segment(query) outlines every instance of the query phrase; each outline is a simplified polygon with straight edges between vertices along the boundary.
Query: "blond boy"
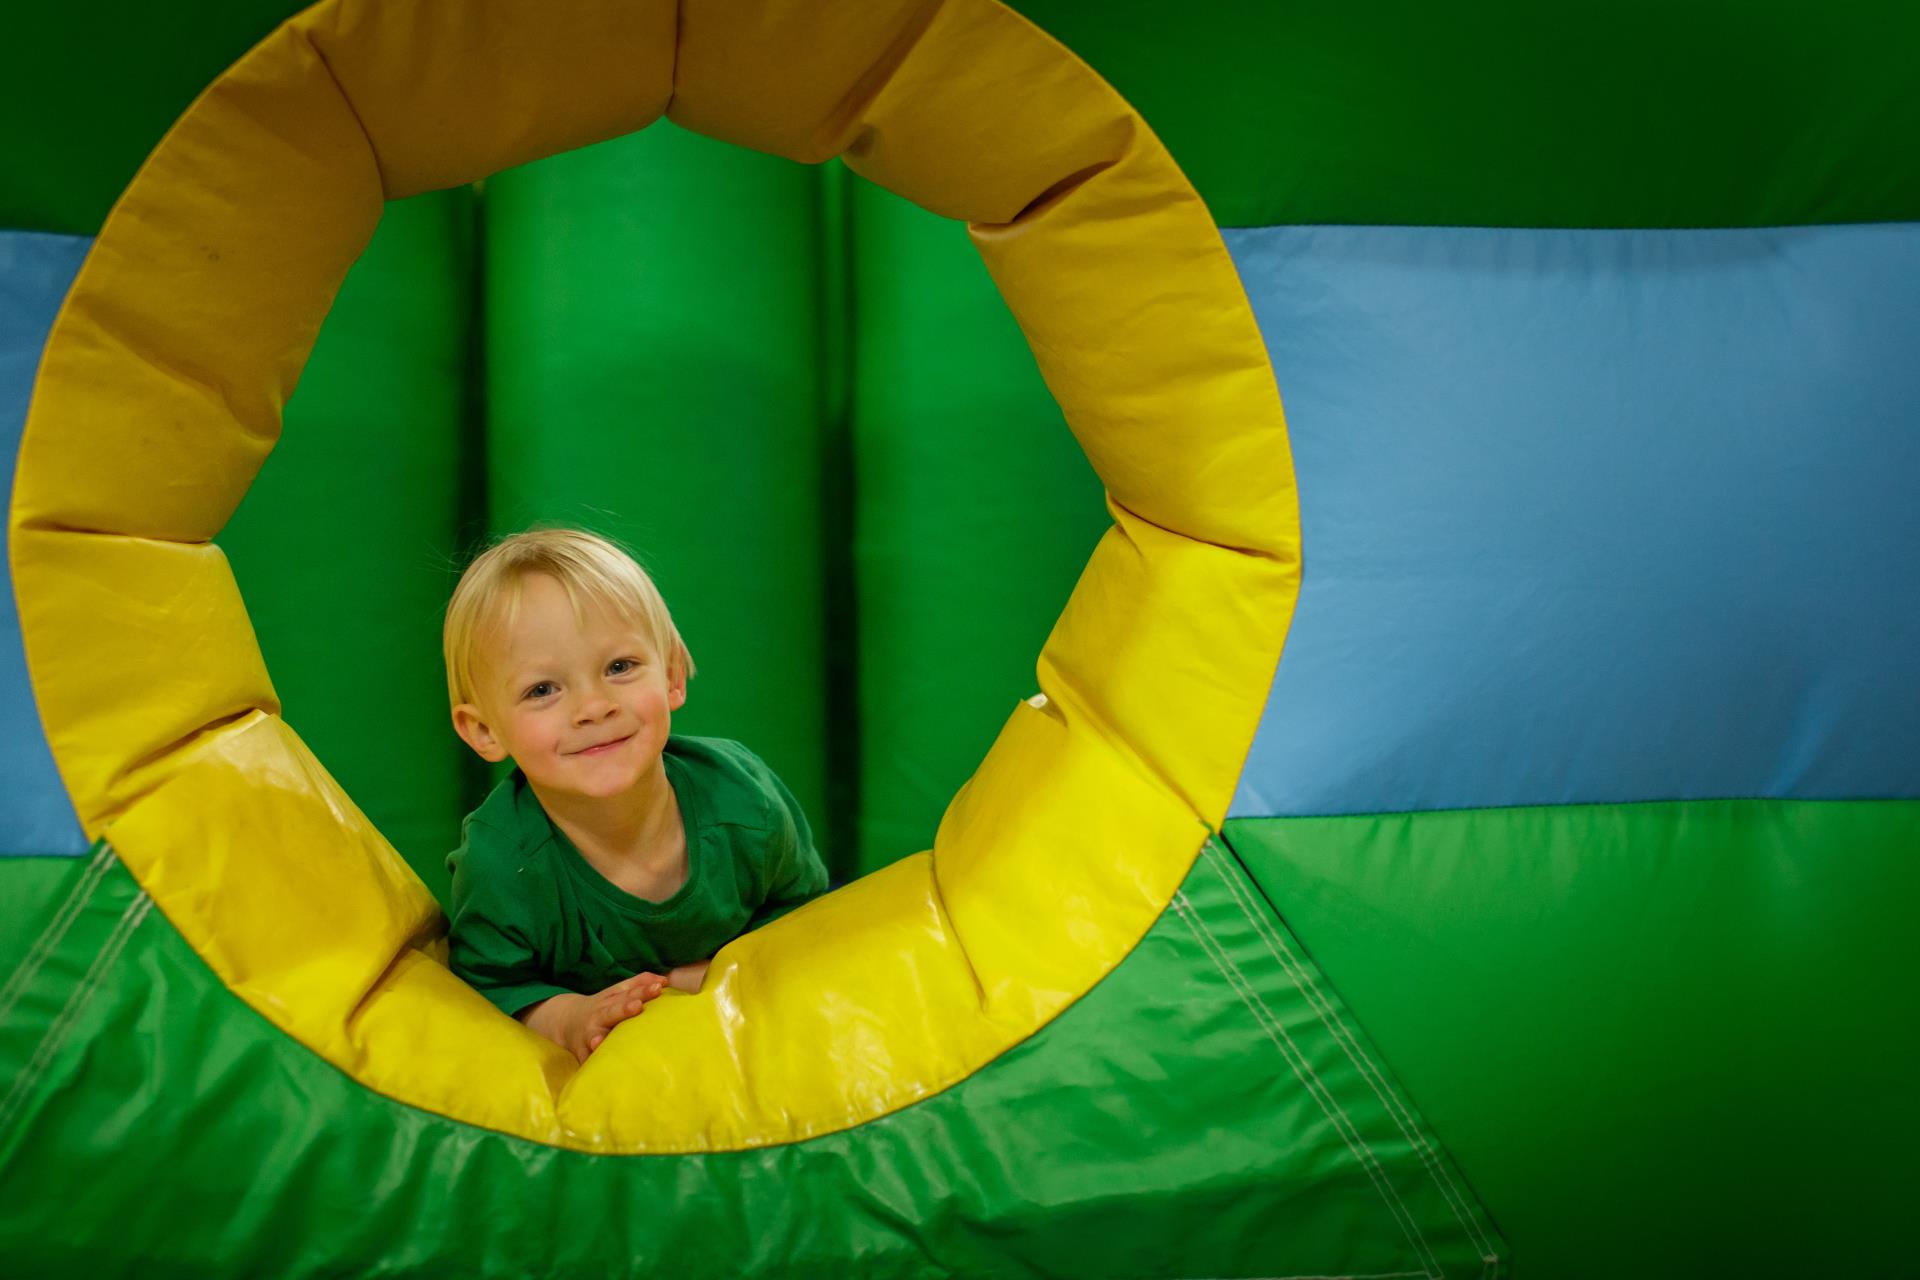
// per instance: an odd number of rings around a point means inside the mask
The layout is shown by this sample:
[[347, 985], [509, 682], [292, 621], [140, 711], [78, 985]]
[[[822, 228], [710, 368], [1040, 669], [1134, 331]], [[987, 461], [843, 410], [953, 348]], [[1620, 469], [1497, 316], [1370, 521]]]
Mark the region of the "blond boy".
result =
[[584, 1060], [620, 1022], [636, 1015], [667, 986], [697, 992], [711, 956], [728, 941], [825, 891], [827, 875], [799, 804], [766, 765], [738, 742], [670, 735], [671, 713], [683, 707], [693, 662], [655, 585], [631, 557], [605, 539], [577, 530], [551, 529], [512, 535], [468, 567], [447, 608], [444, 642], [454, 729], [481, 758], [517, 766], [463, 823], [461, 847], [451, 854], [450, 965], [495, 1005]]

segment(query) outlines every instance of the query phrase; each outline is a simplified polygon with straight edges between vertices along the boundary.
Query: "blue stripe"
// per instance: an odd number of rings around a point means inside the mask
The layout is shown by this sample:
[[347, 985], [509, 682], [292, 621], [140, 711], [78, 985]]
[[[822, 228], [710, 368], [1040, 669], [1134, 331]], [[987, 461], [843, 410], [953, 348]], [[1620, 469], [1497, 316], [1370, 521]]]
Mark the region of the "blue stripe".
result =
[[1294, 625], [1231, 813], [1245, 817], [1716, 797], [1920, 797], [1920, 223], [1779, 229], [1616, 231], [1329, 227], [1267, 228], [1225, 232], [1272, 355], [1293, 441], [1302, 506], [1305, 576]]
[[[83, 854], [89, 847], [53, 763], [29, 685], [17, 611], [4, 545], [5, 529], [0, 523], [0, 573], [5, 589], [0, 595], [0, 854]], [[11, 499], [13, 476], [34, 379], [52, 322], [92, 242], [89, 238], [22, 232], [0, 232], [0, 458], [5, 459], [7, 498]]]

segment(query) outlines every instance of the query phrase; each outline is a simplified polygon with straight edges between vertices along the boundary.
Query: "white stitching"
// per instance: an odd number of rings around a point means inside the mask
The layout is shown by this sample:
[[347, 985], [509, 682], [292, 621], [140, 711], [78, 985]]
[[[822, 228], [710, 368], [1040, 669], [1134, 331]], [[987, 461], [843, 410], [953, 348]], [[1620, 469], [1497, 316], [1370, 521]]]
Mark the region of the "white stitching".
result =
[[1417, 1153], [1458, 1221], [1462, 1224], [1483, 1262], [1482, 1277], [1499, 1262], [1498, 1254], [1483, 1234], [1441, 1159], [1385, 1081], [1378, 1065], [1358, 1042], [1322, 990], [1312, 969], [1305, 965], [1261, 911], [1256, 910], [1235, 866], [1224, 864], [1211, 839], [1201, 851], [1224, 881], [1240, 910], [1275, 957], [1307, 994], [1320, 1018]]
[[1176, 892], [1173, 905], [1230, 984], [1255, 1014], [1255, 1018], [1341, 1134], [1408, 1237], [1423, 1256], [1430, 1269], [1422, 1274], [1433, 1276], [1445, 1275], [1413, 1218], [1388, 1181], [1373, 1152], [1286, 1031], [1283, 1024], [1227, 954], [1183, 892]]
[[59, 1014], [49, 1026], [27, 1067], [16, 1080], [5, 1100], [0, 1103], [0, 1132], [4, 1132], [11, 1124], [19, 1108], [54, 1058], [98, 984], [152, 907], [152, 899], [142, 890], [124, 911], [95, 959]]
[[0, 1131], [4, 1131], [30, 1087], [47, 1068], [99, 982], [152, 906], [152, 900], [142, 891], [124, 910], [112, 931], [61, 1011], [49, 1025], [29, 1062], [0, 1106]]
[[1422, 1275], [1438, 1278], [1445, 1275], [1418, 1225], [1385, 1176], [1376, 1156], [1295, 1044], [1279, 1019], [1233, 962], [1182, 891], [1176, 891], [1171, 904], [1193, 932], [1209, 956], [1252, 1011], [1259, 1024], [1339, 1132], [1417, 1251], [1421, 1254], [1428, 1268]]
[[102, 842], [59, 910], [42, 931], [25, 959], [0, 990], [0, 1023], [4, 1022], [39, 970], [63, 939], [66, 932], [97, 888], [115, 857], [111, 847]]
[[1498, 1254], [1479, 1229], [1475, 1217], [1444, 1164], [1392, 1089], [1388, 1088], [1378, 1065], [1358, 1042], [1325, 995], [1312, 969], [1303, 963], [1280, 934], [1250, 900], [1248, 890], [1233, 867], [1222, 865], [1210, 842], [1205, 852], [1227, 885], [1237, 904], [1273, 955], [1303, 987], [1321, 1019], [1419, 1155], [1454, 1214], [1466, 1230], [1483, 1261], [1483, 1278], [1499, 1261]]

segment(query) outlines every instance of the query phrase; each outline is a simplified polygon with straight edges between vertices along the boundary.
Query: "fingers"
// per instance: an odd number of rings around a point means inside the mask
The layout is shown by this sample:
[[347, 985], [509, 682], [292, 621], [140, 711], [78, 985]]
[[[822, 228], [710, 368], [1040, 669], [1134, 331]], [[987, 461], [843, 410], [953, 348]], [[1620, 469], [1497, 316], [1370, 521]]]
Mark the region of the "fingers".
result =
[[[605, 1040], [612, 1029], [626, 1019], [622, 1016], [606, 1017], [595, 1014], [588, 1019], [585, 1030], [586, 1034], [585, 1046], [587, 1056], [596, 1051]], [[585, 1061], [585, 1054], [580, 1060]]]
[[618, 1024], [643, 1012], [651, 995], [622, 983], [608, 989], [596, 998], [587, 1012], [585, 1027], [589, 1054], [593, 1051]]
[[669, 984], [669, 978], [653, 972], [641, 972], [610, 986], [592, 998], [584, 1020], [586, 1054], [591, 1054], [602, 1044], [612, 1029], [620, 1023], [643, 1012], [647, 1004], [661, 994]]
[[606, 1033], [619, 1023], [644, 1011], [647, 1001], [638, 995], [621, 995], [604, 999], [595, 1006], [588, 1020], [590, 1030]]
[[610, 987], [600, 994], [607, 997], [616, 993], [627, 993], [636, 995], [643, 1000], [650, 1000], [657, 997], [668, 984], [669, 979], [653, 972], [641, 972]]

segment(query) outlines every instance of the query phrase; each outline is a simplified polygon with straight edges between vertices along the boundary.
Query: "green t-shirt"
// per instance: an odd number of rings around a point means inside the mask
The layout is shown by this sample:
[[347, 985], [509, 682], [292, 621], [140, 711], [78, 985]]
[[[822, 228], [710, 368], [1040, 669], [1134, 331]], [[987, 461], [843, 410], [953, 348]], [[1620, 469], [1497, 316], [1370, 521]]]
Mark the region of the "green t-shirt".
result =
[[670, 737], [662, 757], [684, 821], [689, 867], [687, 881], [673, 896], [656, 903], [630, 894], [600, 875], [552, 822], [519, 771], [500, 783], [464, 822], [462, 845], [447, 859], [452, 875], [450, 966], [483, 995], [509, 1015], [565, 990], [590, 994], [643, 970], [664, 973], [674, 965], [707, 959], [727, 942], [826, 891], [827, 875], [801, 808], [778, 777], [745, 746], [721, 739]]

